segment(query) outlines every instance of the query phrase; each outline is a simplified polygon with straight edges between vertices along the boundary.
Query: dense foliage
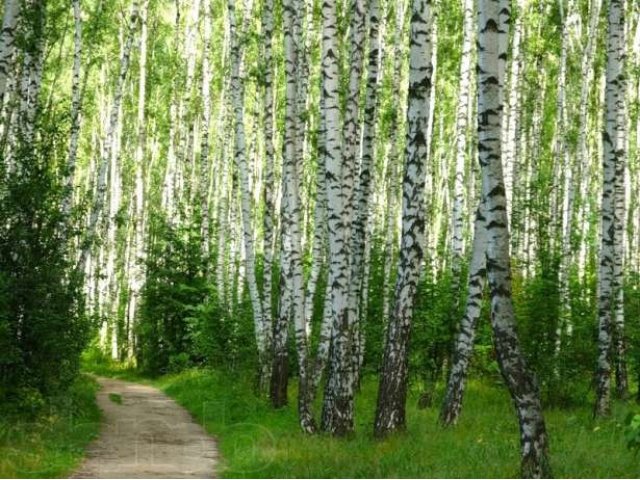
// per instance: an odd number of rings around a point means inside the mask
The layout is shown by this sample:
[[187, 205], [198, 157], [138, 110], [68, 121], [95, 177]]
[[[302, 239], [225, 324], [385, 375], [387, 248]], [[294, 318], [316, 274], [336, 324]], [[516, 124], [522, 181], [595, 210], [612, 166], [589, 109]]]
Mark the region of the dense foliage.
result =
[[62, 393], [74, 381], [79, 369], [79, 357], [92, 333], [81, 293], [82, 277], [73, 269], [60, 228], [64, 221], [59, 205], [63, 192], [51, 160], [55, 157], [56, 144], [62, 137], [61, 132], [41, 130], [42, 137], [37, 144], [22, 145], [14, 154], [12, 171], [5, 171], [1, 187], [0, 222], [0, 403], [14, 397], [27, 408], [36, 408], [44, 397]]

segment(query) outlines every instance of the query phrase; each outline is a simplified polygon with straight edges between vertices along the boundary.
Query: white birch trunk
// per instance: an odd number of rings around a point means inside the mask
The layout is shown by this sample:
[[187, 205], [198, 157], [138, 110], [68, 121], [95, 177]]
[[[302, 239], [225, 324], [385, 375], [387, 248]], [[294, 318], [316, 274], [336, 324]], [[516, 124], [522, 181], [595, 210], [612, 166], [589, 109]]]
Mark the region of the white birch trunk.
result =
[[20, 13], [21, 0], [5, 0], [4, 4], [2, 30], [0, 34], [0, 108], [7, 92], [7, 83], [13, 67], [13, 59], [14, 55], [17, 25]]
[[465, 311], [461, 321], [454, 348], [451, 369], [448, 380], [444, 403], [440, 415], [440, 421], [445, 426], [455, 425], [460, 415], [467, 373], [473, 350], [477, 324], [481, 313], [483, 293], [486, 282], [486, 257], [487, 247], [486, 214], [482, 203], [477, 210], [474, 226], [474, 236], [471, 263], [469, 269], [468, 287]]
[[510, 10], [508, 1], [479, 0], [478, 17], [479, 34], [478, 39], [478, 121], [479, 157], [482, 173], [482, 188], [485, 205], [488, 241], [487, 254], [487, 275], [491, 293], [491, 320], [499, 366], [512, 397], [519, 419], [523, 478], [544, 478], [549, 476], [547, 435], [541, 408], [538, 387], [534, 377], [528, 370], [525, 359], [521, 351], [515, 327], [515, 317], [512, 297], [509, 229], [502, 159], [501, 136], [504, 81], [504, 70], [508, 47]]
[[569, 52], [570, 38], [571, 33], [570, 26], [573, 10], [573, 2], [568, 0], [566, 10], [563, 15], [562, 40], [557, 102], [556, 164], [561, 165], [563, 177], [562, 200], [561, 246], [560, 251], [561, 256], [558, 277], [560, 301], [560, 309], [556, 336], [555, 355], [559, 355], [561, 350], [563, 335], [570, 336], [572, 331], [570, 298], [569, 293], [569, 277], [572, 254], [571, 247], [571, 236], [573, 201], [573, 166], [570, 157], [566, 131], [569, 127], [568, 122], [568, 105], [566, 99], [567, 64]]
[[623, 67], [624, 49], [624, 3], [620, 0], [611, 0], [608, 13], [607, 54], [605, 98], [605, 128], [603, 134], [603, 183], [601, 213], [601, 246], [599, 258], [598, 283], [598, 359], [596, 375], [596, 401], [594, 413], [597, 417], [608, 415], [610, 411], [610, 390], [612, 337], [617, 319], [615, 316], [620, 286], [621, 265], [619, 255], [620, 223], [617, 195], [620, 175], [624, 173], [625, 149], [625, 125], [626, 121]]
[[[332, 354], [335, 359], [330, 359], [330, 366], [323, 404], [322, 429], [338, 435], [353, 431], [353, 398], [349, 394], [353, 386], [349, 375], [351, 371], [346, 364], [349, 359], [349, 322], [348, 299], [349, 258], [347, 230], [344, 224], [343, 177], [342, 141], [340, 118], [339, 85], [339, 50], [337, 8], [336, 0], [325, 0], [322, 5], [323, 27], [322, 50], [322, 72], [324, 79], [323, 94], [326, 127], [325, 140], [325, 164], [327, 195], [327, 215], [329, 254], [329, 282], [331, 290], [331, 314], [333, 322], [332, 331]], [[334, 371], [339, 365], [341, 370]]]
[[322, 413], [322, 429], [338, 436], [342, 436], [354, 430], [354, 378], [352, 342], [354, 321], [349, 301], [350, 281], [351, 242], [356, 175], [356, 154], [358, 143], [358, 122], [360, 99], [360, 83], [363, 69], [365, 28], [366, 22], [364, 0], [350, 0], [351, 18], [350, 22], [349, 73], [348, 91], [342, 132], [339, 128], [339, 115], [337, 97], [338, 73], [333, 71], [337, 58], [328, 58], [338, 55], [335, 46], [335, 10], [330, 12], [333, 2], [324, 2], [323, 7], [324, 30], [323, 41], [323, 70], [325, 82], [324, 88], [327, 126], [326, 141], [327, 210], [328, 217], [330, 263], [328, 280], [333, 287], [332, 297], [333, 335], [328, 375]]
[[505, 118], [503, 127], [504, 145], [503, 161], [506, 193], [508, 218], [511, 224], [513, 206], [514, 190], [515, 188], [514, 179], [516, 167], [516, 141], [517, 125], [519, 120], [520, 102], [520, 96], [521, 46], [523, 34], [523, 30], [524, 0], [516, 0], [517, 8], [517, 13], [515, 17], [512, 45], [512, 53], [510, 66], [509, 93]]
[[65, 191], [62, 203], [62, 210], [65, 220], [65, 237], [67, 237], [69, 226], [69, 219], [73, 202], [73, 198], [76, 164], [78, 145], [80, 135], [81, 109], [81, 71], [82, 49], [82, 14], [80, 0], [73, 0], [74, 30], [74, 55], [72, 77], [71, 127], [68, 158], [66, 169], [64, 173], [64, 185]]
[[[263, 222], [264, 236], [264, 262], [262, 308], [264, 322], [266, 326], [265, 332], [266, 354], [270, 356], [273, 350], [272, 307], [272, 290], [273, 262], [275, 247], [275, 224], [274, 220], [275, 204], [275, 194], [274, 190], [275, 176], [274, 123], [273, 113], [274, 109], [272, 54], [272, 39], [274, 30], [273, 7], [273, 0], [265, 0], [262, 13], [262, 30], [264, 81], [264, 95], [263, 99], [264, 113], [263, 125], [264, 131], [265, 169], [263, 186], [264, 214]], [[271, 358], [266, 358], [261, 375], [261, 389], [266, 389], [271, 373]]]
[[148, 30], [147, 22], [148, 8], [148, 0], [143, 5], [140, 16], [141, 26], [140, 38], [137, 119], [137, 142], [135, 154], [135, 180], [133, 196], [134, 210], [133, 219], [134, 223], [131, 255], [129, 304], [127, 310], [128, 319], [127, 346], [127, 356], [130, 361], [134, 359], [136, 339], [135, 332], [138, 305], [145, 278], [145, 247], [144, 243], [145, 221], [145, 185], [143, 173], [146, 153], [147, 142], [145, 109], [146, 101], [146, 77]]
[[250, 184], [245, 141], [244, 114], [244, 91], [243, 53], [241, 51], [241, 39], [247, 32], [237, 30], [234, 0], [229, 0], [228, 6], [231, 41], [230, 59], [231, 67], [231, 95], [235, 130], [234, 145], [234, 153], [235, 165], [239, 178], [239, 182], [243, 247], [244, 251], [244, 267], [248, 284], [253, 312], [255, 332], [260, 362], [265, 363], [269, 357], [266, 340], [268, 327], [265, 323], [262, 311], [263, 304], [257, 282], [252, 220], [251, 189]]
[[350, 309], [354, 324], [354, 355], [353, 364], [356, 384], [359, 380], [360, 370], [364, 352], [364, 331], [363, 324], [366, 317], [361, 315], [361, 311], [365, 273], [365, 264], [367, 233], [371, 209], [370, 207], [373, 183], [375, 148], [376, 121], [378, 102], [377, 97], [381, 57], [379, 31], [379, 7], [378, 0], [371, 0], [369, 4], [368, 16], [369, 22], [369, 44], [367, 78], [365, 96], [364, 117], [361, 135], [362, 139], [361, 156], [356, 192], [357, 208], [353, 223], [351, 242], [351, 278], [349, 294]]
[[594, 74], [594, 60], [598, 34], [598, 24], [602, 4], [602, 0], [591, 0], [589, 10], [589, 20], [587, 32], [587, 42], [582, 56], [581, 71], [581, 85], [579, 105], [579, 127], [576, 164], [580, 172], [578, 218], [580, 233], [580, 249], [578, 259], [578, 266], [580, 277], [584, 281], [588, 244], [587, 244], [589, 224], [588, 220], [589, 204], [587, 193], [589, 186], [589, 180], [591, 176], [588, 143], [588, 133], [589, 119], [588, 114], [589, 98], [592, 87]]
[[[387, 196], [386, 200], [385, 261], [383, 277], [383, 321], [386, 322], [389, 317], [391, 288], [390, 289], [391, 274], [397, 241], [396, 240], [397, 221], [399, 216], [397, 213], [399, 193], [399, 172], [398, 165], [400, 156], [399, 152], [398, 131], [401, 127], [399, 108], [394, 113], [390, 128], [389, 146], [390, 150], [387, 159], [385, 175]], [[405, 20], [405, 2], [396, 2], [396, 11], [394, 40], [393, 85], [400, 85], [402, 80], [403, 52], [402, 45]]]
[[205, 263], [207, 272], [209, 271], [210, 255], [210, 226], [209, 203], [209, 151], [210, 147], [209, 143], [210, 129], [211, 105], [211, 77], [212, 73], [210, 64], [212, 27], [211, 26], [211, 0], [203, 0], [202, 7], [204, 11], [203, 15], [204, 19], [202, 73], [202, 84], [201, 88], [202, 100], [202, 137], [200, 147], [200, 189], [201, 223], [201, 237], [202, 253]]
[[456, 141], [456, 156], [454, 176], [454, 187], [452, 215], [452, 292], [455, 299], [460, 297], [461, 269], [464, 256], [465, 207], [464, 202], [466, 156], [467, 158], [467, 144], [469, 111], [471, 106], [472, 61], [475, 46], [474, 11], [474, 0], [463, 0], [463, 34], [462, 53], [459, 74], [459, 86], [458, 103], [456, 109], [455, 135]]
[[25, 32], [23, 40], [25, 44], [23, 49], [22, 68], [18, 84], [19, 100], [18, 115], [13, 136], [10, 139], [14, 144], [6, 159], [9, 173], [13, 172], [15, 168], [13, 157], [16, 147], [31, 148], [35, 139], [36, 116], [38, 108], [38, 101], [41, 84], [44, 59], [45, 25], [45, 6], [41, 0], [25, 0]]
[[405, 427], [405, 413], [408, 373], [408, 347], [412, 315], [423, 253], [425, 221], [424, 216], [425, 174], [428, 155], [427, 147], [428, 115], [429, 117], [432, 73], [431, 38], [432, 17], [430, 0], [412, 0], [411, 12], [410, 59], [409, 85], [407, 119], [408, 127], [403, 185], [402, 224], [402, 234], [393, 308], [388, 324], [374, 427], [374, 434], [379, 437]]

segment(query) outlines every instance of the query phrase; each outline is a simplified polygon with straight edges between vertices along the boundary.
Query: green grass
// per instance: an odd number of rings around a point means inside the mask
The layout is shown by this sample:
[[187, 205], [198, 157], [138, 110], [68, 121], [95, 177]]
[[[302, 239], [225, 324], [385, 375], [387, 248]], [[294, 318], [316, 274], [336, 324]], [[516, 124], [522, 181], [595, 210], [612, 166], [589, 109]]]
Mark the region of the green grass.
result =
[[114, 393], [110, 393], [108, 396], [111, 402], [112, 401], [114, 403], [121, 405], [122, 405], [123, 401], [122, 400], [122, 396], [119, 394]]
[[86, 375], [81, 375], [64, 398], [53, 401], [38, 412], [29, 415], [14, 413], [0, 416], [0, 478], [42, 478], [65, 477], [74, 469], [82, 458], [86, 446], [97, 434], [100, 424], [100, 412], [95, 401], [95, 396], [98, 386], [95, 381]]
[[[222, 458], [218, 474], [225, 477], [405, 478], [412, 477], [517, 477], [519, 473], [519, 437], [517, 421], [507, 392], [501, 386], [475, 381], [469, 383], [460, 424], [446, 431], [437, 425], [438, 408], [418, 410], [415, 392], [411, 393], [408, 405], [408, 430], [383, 441], [374, 440], [371, 433], [377, 386], [374, 378], [366, 379], [357, 401], [357, 433], [350, 439], [335, 439], [324, 435], [306, 436], [298, 430], [294, 384], [289, 394], [290, 406], [278, 411], [271, 409], [267, 402], [256, 398], [242, 375], [230, 375], [214, 371], [193, 370], [175, 375], [170, 375], [147, 381], [161, 388], [193, 414], [218, 441]], [[640, 476], [640, 458], [626, 449], [624, 435], [626, 414], [637, 409], [633, 404], [616, 403], [610, 420], [596, 422], [592, 420], [590, 406], [566, 410], [552, 409], [545, 411], [551, 446], [551, 460], [555, 477], [635, 478]], [[439, 396], [433, 405], [439, 406]]]
[[[99, 367], [98, 371], [90, 365], [91, 370], [99, 374], [155, 385], [177, 400], [218, 440], [221, 456], [218, 475], [230, 478], [336, 478], [413, 478], [433, 477], [456, 478], [515, 477], [519, 476], [519, 434], [517, 421], [509, 395], [503, 386], [487, 381], [470, 381], [459, 426], [444, 430], [436, 424], [442, 392], [437, 392], [434, 407], [424, 410], [417, 409], [417, 392], [410, 392], [407, 412], [408, 430], [383, 441], [372, 439], [372, 428], [377, 386], [376, 378], [366, 378], [357, 399], [357, 433], [349, 439], [335, 439], [325, 435], [305, 436], [298, 428], [296, 407], [296, 385], [292, 382], [289, 394], [290, 406], [274, 411], [265, 400], [256, 398], [251, 387], [251, 374], [231, 374], [209, 370], [193, 370], [152, 379], [143, 377], [131, 369], [115, 365]], [[547, 409], [545, 413], [550, 440], [551, 462], [554, 476], [560, 478], [640, 478], [640, 457], [627, 449], [625, 439], [625, 418], [631, 412], [640, 412], [640, 408], [633, 403], [615, 402], [611, 419], [593, 421], [590, 400], [585, 400], [585, 405], [579, 408]]]

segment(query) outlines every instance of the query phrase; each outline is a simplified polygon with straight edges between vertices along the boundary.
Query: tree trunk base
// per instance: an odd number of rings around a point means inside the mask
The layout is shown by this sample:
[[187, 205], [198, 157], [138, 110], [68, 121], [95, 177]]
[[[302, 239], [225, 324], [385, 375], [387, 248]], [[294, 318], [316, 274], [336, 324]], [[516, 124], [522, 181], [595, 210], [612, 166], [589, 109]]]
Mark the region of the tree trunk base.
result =
[[324, 409], [322, 415], [322, 423], [321, 427], [323, 431], [330, 433], [336, 437], [345, 437], [354, 433], [355, 428], [352, 414], [353, 410], [352, 400], [333, 397], [329, 407]]
[[280, 355], [275, 358], [274, 359], [271, 378], [270, 397], [273, 408], [282, 408], [288, 404], [288, 397], [287, 393], [288, 389], [288, 358], [286, 354], [284, 355]]
[[552, 474], [547, 454], [546, 452], [533, 452], [522, 459], [521, 468], [521, 474], [522, 478], [532, 478], [536, 479], [543, 478], [552, 478]]

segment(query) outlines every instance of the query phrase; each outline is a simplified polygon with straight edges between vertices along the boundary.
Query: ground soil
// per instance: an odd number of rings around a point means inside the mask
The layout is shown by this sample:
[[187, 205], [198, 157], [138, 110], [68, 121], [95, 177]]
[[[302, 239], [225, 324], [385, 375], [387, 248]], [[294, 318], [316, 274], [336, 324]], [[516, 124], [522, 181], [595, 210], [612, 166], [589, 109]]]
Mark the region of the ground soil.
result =
[[85, 460], [71, 478], [214, 478], [217, 458], [217, 450], [215, 442], [191, 416], [188, 412], [159, 390], [149, 386], [105, 378], [98, 378], [101, 388], [97, 396], [97, 402], [103, 413], [103, 424], [98, 438], [88, 447]]

